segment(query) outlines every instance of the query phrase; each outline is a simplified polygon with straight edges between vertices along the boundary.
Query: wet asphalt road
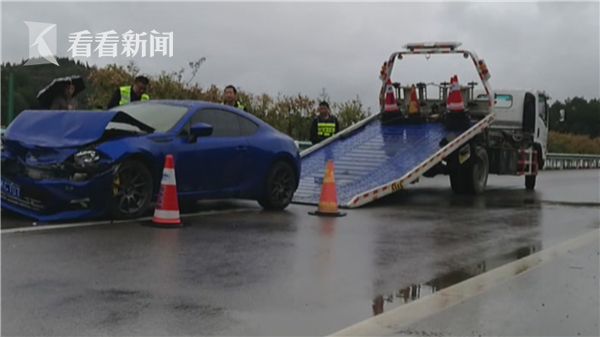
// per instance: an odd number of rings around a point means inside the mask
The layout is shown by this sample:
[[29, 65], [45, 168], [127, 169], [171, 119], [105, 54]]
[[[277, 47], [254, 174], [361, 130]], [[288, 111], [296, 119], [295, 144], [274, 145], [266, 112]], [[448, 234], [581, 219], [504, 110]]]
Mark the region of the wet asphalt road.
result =
[[[471, 297], [447, 310], [440, 311], [412, 324], [408, 324], [392, 334], [396, 335], [418, 337], [429, 336], [599, 336], [600, 304], [598, 291], [599, 263], [598, 231], [594, 231], [587, 244], [572, 248], [561, 254], [548, 255], [549, 260], [542, 264], [534, 264], [533, 268], [512, 278], [509, 282], [501, 283], [480, 295]], [[397, 321], [405, 315], [396, 315], [393, 320]], [[533, 262], [540, 253], [530, 256]], [[499, 273], [499, 268], [486, 275]]]
[[[600, 227], [600, 171], [546, 172], [538, 177], [538, 188], [534, 193], [523, 190], [523, 178], [490, 176], [488, 191], [479, 197], [453, 196], [446, 177], [425, 180], [407, 190], [358, 210], [348, 210], [348, 216], [340, 218], [319, 218], [306, 215], [314, 206], [293, 205], [282, 213], [263, 212], [252, 202], [227, 202], [224, 213], [201, 215], [184, 219], [189, 226], [179, 229], [158, 229], [135, 222], [19, 233], [2, 234], [2, 335], [325, 335], [372, 316], [509, 262]], [[2, 227], [29, 226], [31, 222], [2, 213]]]

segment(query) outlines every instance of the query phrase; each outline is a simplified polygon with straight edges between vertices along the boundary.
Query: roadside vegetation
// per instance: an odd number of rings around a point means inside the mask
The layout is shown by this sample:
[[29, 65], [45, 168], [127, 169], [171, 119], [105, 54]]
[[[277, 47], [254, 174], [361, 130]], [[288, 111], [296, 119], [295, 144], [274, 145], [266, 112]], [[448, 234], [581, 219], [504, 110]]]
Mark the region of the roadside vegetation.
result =
[[[91, 109], [104, 109], [112, 93], [118, 86], [132, 82], [133, 78], [140, 73], [140, 69], [134, 64], [99, 67], [66, 58], [58, 58], [60, 68], [53, 65], [22, 66], [23, 62], [17, 64], [5, 63], [1, 64], [1, 95], [2, 125], [6, 125], [8, 94], [8, 74], [13, 73], [15, 90], [14, 109], [16, 114], [23, 110], [39, 108], [36, 98], [36, 93], [54, 78], [71, 75], [79, 75], [85, 78], [87, 87], [78, 98], [81, 107]], [[339, 117], [341, 127], [345, 128], [373, 113], [365, 108], [358, 96], [350, 100], [342, 102], [332, 102], [324, 89], [318, 97], [310, 97], [304, 94], [290, 95], [279, 94], [274, 97], [270, 95], [240, 91], [238, 95], [246, 110], [283, 132], [298, 140], [307, 140], [309, 136], [309, 127], [311, 120], [317, 113], [317, 105], [320, 100], [329, 100], [333, 113]], [[579, 97], [556, 101], [550, 106], [550, 123], [549, 152], [600, 154], [600, 101], [596, 98], [589, 100]], [[151, 86], [149, 93], [153, 99], [188, 99], [220, 102], [223, 88], [212, 85], [201, 88], [195, 80], [206, 58], [201, 58], [190, 63], [176, 72], [162, 72], [156, 75], [150, 76]], [[564, 123], [559, 122], [559, 110], [567, 112]]]
[[[115, 89], [124, 84], [132, 83], [134, 77], [140, 73], [140, 69], [133, 63], [124, 66], [112, 64], [101, 68], [64, 58], [58, 58], [60, 68], [53, 65], [40, 65], [32, 67], [25, 67], [20, 64], [2, 64], [1, 74], [2, 88], [2, 122], [7, 118], [8, 73], [13, 71], [15, 79], [15, 114], [23, 110], [40, 108], [35, 98], [37, 93], [54, 78], [71, 75], [80, 75], [86, 79], [86, 88], [78, 98], [81, 108], [96, 109], [104, 109]], [[344, 102], [331, 102], [325, 90], [317, 98], [301, 94], [291, 96], [279, 94], [275, 97], [265, 94], [258, 94], [242, 91], [238, 92], [239, 99], [245, 106], [247, 111], [262, 119], [277, 129], [298, 140], [308, 140], [311, 120], [317, 113], [317, 105], [320, 100], [330, 101], [332, 112], [338, 116], [341, 128], [345, 128], [370, 114], [358, 97]], [[198, 85], [194, 80], [205, 59], [201, 58], [176, 72], [164, 72], [150, 77], [151, 83], [149, 94], [154, 99], [187, 99], [220, 102], [223, 88], [212, 85], [205, 88]]]
[[560, 133], [552, 130], [549, 135], [548, 151], [555, 153], [570, 153], [593, 154], [600, 154], [600, 137], [592, 138], [585, 135], [580, 135]]

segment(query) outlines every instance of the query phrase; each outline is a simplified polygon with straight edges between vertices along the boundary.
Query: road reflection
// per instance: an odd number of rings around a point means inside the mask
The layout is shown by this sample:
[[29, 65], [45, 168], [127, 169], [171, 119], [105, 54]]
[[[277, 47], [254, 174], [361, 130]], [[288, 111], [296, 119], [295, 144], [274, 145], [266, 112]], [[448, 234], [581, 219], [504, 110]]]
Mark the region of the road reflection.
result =
[[541, 240], [531, 245], [524, 246], [515, 250], [508, 254], [501, 255], [493, 258], [483, 260], [472, 266], [447, 273], [422, 284], [413, 284], [388, 294], [379, 294], [373, 299], [372, 306], [373, 316], [378, 315], [384, 312], [384, 308], [387, 303], [397, 305], [405, 304], [416, 300], [473, 277], [513, 261], [538, 252], [542, 247]]

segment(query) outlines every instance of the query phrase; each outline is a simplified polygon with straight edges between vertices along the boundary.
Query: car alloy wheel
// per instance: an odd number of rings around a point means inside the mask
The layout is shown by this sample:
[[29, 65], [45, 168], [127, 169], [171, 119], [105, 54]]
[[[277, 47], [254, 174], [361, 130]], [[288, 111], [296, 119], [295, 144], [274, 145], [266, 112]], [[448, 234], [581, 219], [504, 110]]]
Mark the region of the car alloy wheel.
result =
[[293, 196], [296, 186], [296, 176], [294, 170], [287, 162], [279, 161], [273, 165], [267, 178], [266, 187], [266, 196], [259, 200], [261, 206], [266, 209], [281, 210], [288, 206]]
[[113, 215], [120, 218], [128, 218], [142, 215], [146, 210], [150, 202], [152, 190], [152, 178], [147, 168], [139, 162], [135, 161], [126, 161], [120, 165], [113, 180]]

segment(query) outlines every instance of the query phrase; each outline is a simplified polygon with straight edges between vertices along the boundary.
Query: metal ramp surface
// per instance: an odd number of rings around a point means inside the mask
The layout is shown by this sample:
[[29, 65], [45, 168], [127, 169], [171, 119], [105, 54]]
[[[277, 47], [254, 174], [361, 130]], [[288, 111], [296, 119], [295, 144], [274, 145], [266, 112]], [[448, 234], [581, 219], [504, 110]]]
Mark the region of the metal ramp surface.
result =
[[[361, 125], [340, 134], [314, 149], [310, 148], [303, 153], [299, 185], [292, 202], [306, 204], [318, 204], [326, 162], [332, 158], [334, 162], [339, 207], [357, 207], [403, 188], [403, 186], [415, 180], [427, 170], [489, 125], [493, 119], [492, 115], [485, 118], [461, 134], [446, 130], [441, 123], [408, 124], [402, 125], [382, 125], [378, 118], [370, 118]], [[440, 149], [440, 141], [448, 136], [455, 139]]]
[[440, 149], [439, 143], [448, 133], [441, 124], [389, 125], [381, 125], [380, 120], [375, 120], [346, 138], [337, 140], [303, 158], [302, 163], [300, 183], [293, 202], [315, 204], [319, 201], [326, 160], [333, 159], [335, 166], [335, 174], [339, 205], [347, 205], [353, 197], [357, 195], [399, 178]]

